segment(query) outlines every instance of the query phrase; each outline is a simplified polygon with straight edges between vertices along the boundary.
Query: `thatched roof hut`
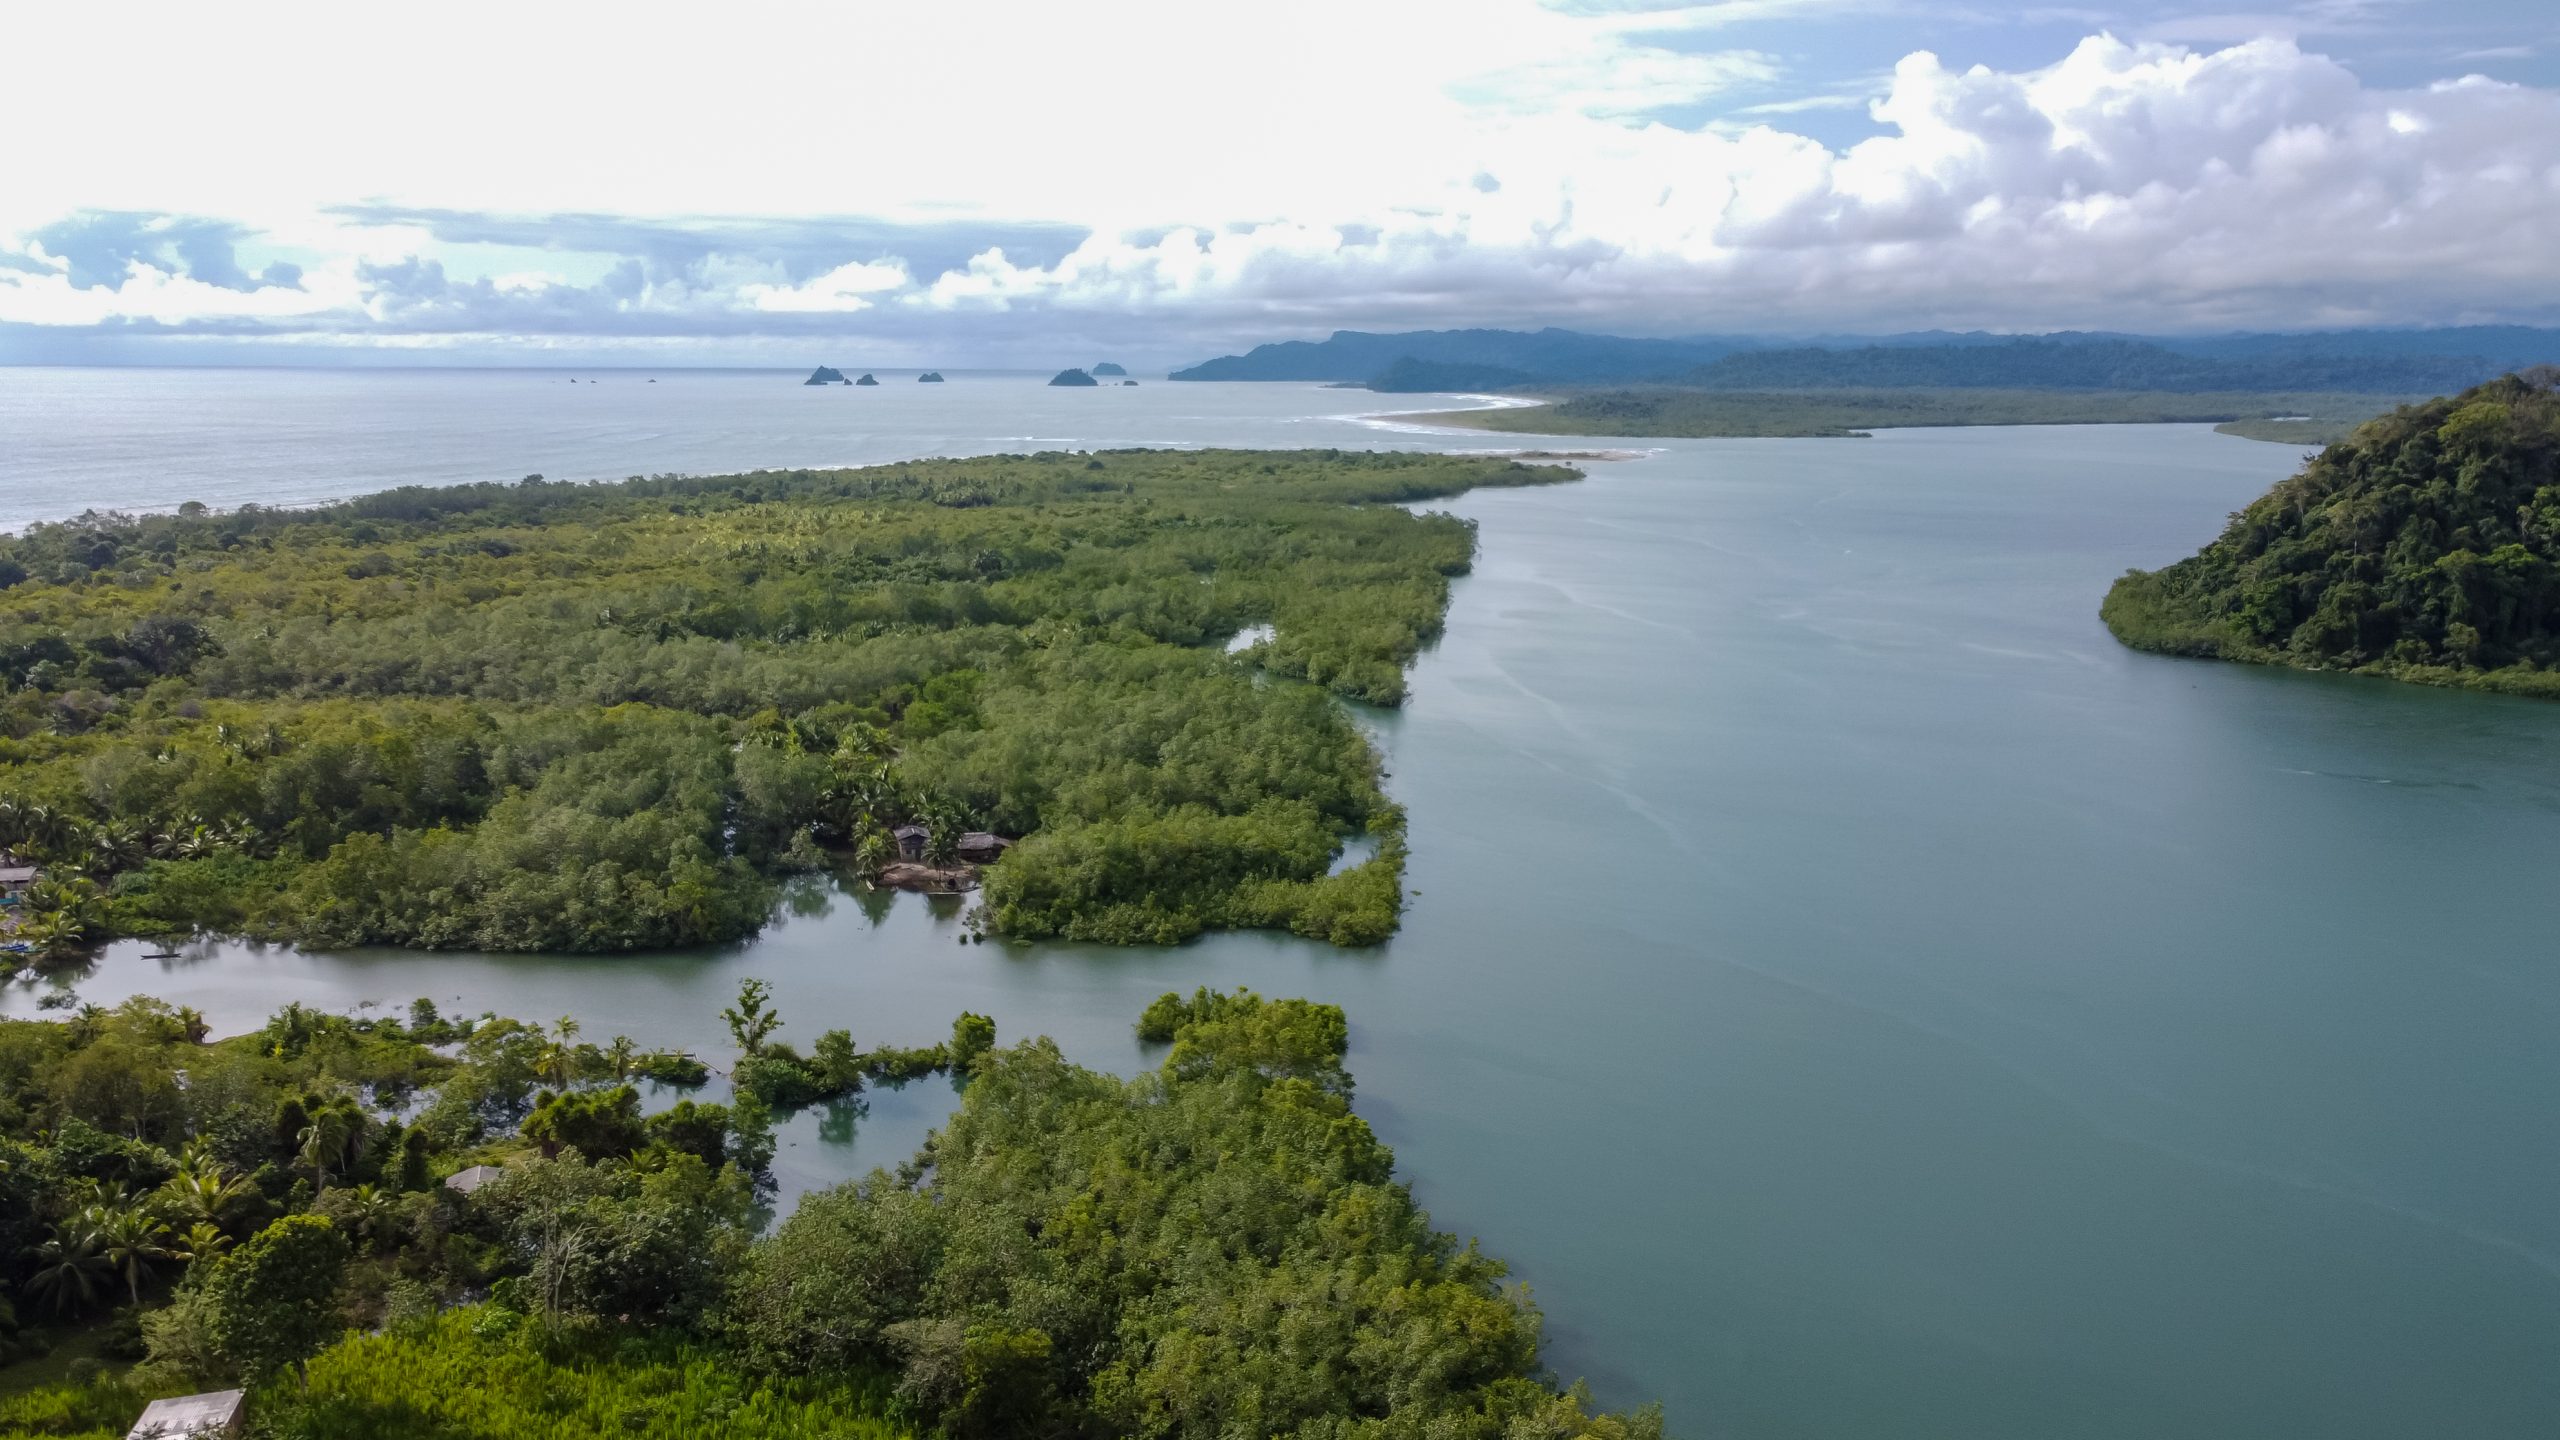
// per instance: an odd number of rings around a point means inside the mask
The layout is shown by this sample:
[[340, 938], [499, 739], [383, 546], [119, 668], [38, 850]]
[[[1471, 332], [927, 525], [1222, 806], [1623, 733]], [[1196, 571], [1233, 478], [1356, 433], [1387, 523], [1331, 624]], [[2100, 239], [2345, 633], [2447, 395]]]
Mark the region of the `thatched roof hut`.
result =
[[901, 857], [910, 860], [920, 860], [924, 855], [930, 840], [930, 831], [922, 825], [909, 824], [897, 827], [891, 832]]
[[1015, 842], [990, 832], [966, 832], [960, 838], [956, 849], [960, 857], [974, 863], [991, 863]]

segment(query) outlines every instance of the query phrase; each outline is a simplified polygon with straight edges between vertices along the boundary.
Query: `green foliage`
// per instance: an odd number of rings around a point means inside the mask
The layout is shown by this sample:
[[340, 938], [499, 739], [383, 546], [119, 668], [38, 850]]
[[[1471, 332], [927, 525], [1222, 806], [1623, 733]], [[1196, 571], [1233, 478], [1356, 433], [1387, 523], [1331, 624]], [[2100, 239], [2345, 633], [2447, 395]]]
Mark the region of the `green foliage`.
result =
[[1150, 1015], [1177, 1014], [1174, 1052], [1161, 1072], [1128, 1082], [1068, 1065], [1045, 1040], [986, 1056], [917, 1188], [884, 1175], [813, 1196], [752, 1254], [729, 1306], [731, 1332], [752, 1363], [806, 1374], [894, 1366], [901, 1394], [953, 1435], [1058, 1433], [1157, 1436], [1656, 1436], [1658, 1416], [1599, 1416], [1539, 1380], [1536, 1315], [1494, 1262], [1434, 1231], [1391, 1175], [1393, 1158], [1349, 1107], [1343, 1014], [1334, 1007], [1204, 991], [1187, 1001], [1159, 1001]]
[[721, 1294], [725, 1269], [738, 1257], [750, 1219], [752, 1195], [735, 1171], [714, 1171], [695, 1153], [653, 1155], [647, 1164], [587, 1164], [570, 1158], [525, 1160], [511, 1165], [472, 1196], [474, 1209], [494, 1225], [519, 1274], [528, 1309], [552, 1323], [626, 1318], [635, 1323], [688, 1322]]
[[761, 1053], [768, 1039], [783, 1023], [778, 1014], [767, 1004], [771, 993], [769, 983], [754, 977], [741, 979], [737, 1002], [720, 1014], [743, 1058], [752, 1059]]
[[1170, 1044], [1178, 1028], [1191, 1016], [1190, 1004], [1177, 992], [1166, 992], [1148, 1005], [1135, 1025], [1136, 1037], [1147, 1044]]
[[426, 1323], [350, 1340], [312, 1363], [307, 1391], [276, 1385], [252, 1398], [263, 1427], [278, 1440], [585, 1440], [608, 1435], [644, 1440], [902, 1440], [912, 1432], [893, 1420], [886, 1383], [864, 1375], [774, 1379], [744, 1373], [720, 1348], [670, 1335], [555, 1338], [477, 1333], [484, 1312], [459, 1309]]
[[572, 1091], [559, 1094], [544, 1091], [522, 1125], [522, 1133], [541, 1144], [545, 1155], [555, 1155], [565, 1147], [590, 1160], [627, 1157], [645, 1147], [650, 1137], [640, 1118], [638, 1091], [626, 1084], [607, 1090]]
[[965, 1012], [955, 1019], [946, 1053], [948, 1066], [956, 1072], [966, 1074], [981, 1057], [994, 1048], [997, 1035], [996, 1025], [991, 1017]]
[[1286, 894], [1236, 900], [1245, 884], [1303, 882], [1306, 853], [1377, 825], [1386, 808], [1370, 747], [1322, 694], [1262, 684], [1214, 643], [1253, 623], [1277, 627], [1259, 663], [1347, 698], [1392, 704], [1473, 553], [1468, 524], [1402, 507], [1479, 486], [1554, 483], [1572, 472], [1482, 458], [1329, 452], [1014, 455], [848, 471], [395, 491], [319, 510], [84, 517], [0, 542], [0, 561], [25, 572], [0, 619], [0, 841], [97, 882], [97, 895], [47, 913], [39, 933], [67, 953], [106, 935], [208, 928], [312, 944], [609, 951], [729, 941], [754, 931], [772, 911], [774, 872], [827, 863], [825, 846], [877, 856], [886, 828], [927, 818], [947, 849], [966, 828], [1022, 835], [1100, 824], [1196, 831], [1195, 815], [1255, 834], [1216, 841], [1219, 893], [1129, 894], [1122, 874], [1097, 904], [1177, 915], [1170, 928], [1269, 923], [1329, 934]]
[[[1204, 989], [1151, 1004], [1144, 1025], [1173, 1044], [1160, 1071], [1129, 1082], [1069, 1066], [1046, 1040], [998, 1051], [986, 1016], [960, 1015], [946, 1045], [859, 1052], [847, 1030], [825, 1031], [810, 1061], [767, 1039], [755, 1058], [817, 1085], [966, 1068], [962, 1111], [912, 1166], [813, 1196], [764, 1241], [757, 1183], [775, 1145], [766, 1103], [744, 1084], [729, 1108], [685, 1101], [645, 1118], [617, 1060], [577, 1041], [573, 1019], [542, 1029], [487, 1015], [469, 1023], [457, 1059], [435, 1058], [398, 1020], [350, 1020], [289, 1006], [258, 1033], [215, 1042], [186, 1014], [145, 1000], [52, 1023], [0, 1021], [0, 1231], [42, 1241], [16, 1273], [24, 1296], [40, 1261], [85, 1284], [91, 1313], [113, 1302], [149, 1353], [128, 1389], [93, 1374], [0, 1405], [9, 1433], [85, 1434], [130, 1420], [142, 1397], [252, 1380], [261, 1432], [280, 1436], [702, 1434], [832, 1437], [925, 1429], [946, 1437], [1154, 1435], [1651, 1439], [1657, 1417], [1595, 1415], [1579, 1390], [1557, 1392], [1538, 1368], [1536, 1314], [1493, 1262], [1431, 1230], [1350, 1102], [1347, 1019], [1336, 1006]], [[155, 1140], [117, 1136], [66, 1114], [77, 1057], [111, 1044], [135, 1067], [189, 1078]], [[421, 1075], [438, 1093], [410, 1124], [359, 1097], [408, 1091], [361, 1076]], [[475, 1157], [501, 1170], [471, 1193], [399, 1187]], [[426, 1006], [409, 1011], [416, 1031], [463, 1031]], [[489, 1304], [439, 1313], [441, 1304], [476, 1292]], [[158, 1280], [185, 1277], [156, 1309]]]
[[2222, 536], [2195, 556], [2156, 572], [2130, 572], [2112, 587], [2100, 614], [2123, 643], [2167, 653], [2360, 671], [2419, 681], [2560, 697], [2560, 414], [2550, 370], [2493, 381], [2456, 397], [2401, 408], [2369, 422], [2232, 518]]
[[325, 1219], [307, 1213], [279, 1219], [218, 1262], [204, 1280], [206, 1339], [242, 1376], [265, 1377], [300, 1364], [345, 1328], [335, 1307], [351, 1253], [347, 1238]]
[[143, 1391], [119, 1379], [102, 1376], [0, 1396], [0, 1435], [14, 1437], [61, 1437], [65, 1440], [121, 1440], [149, 1398]]

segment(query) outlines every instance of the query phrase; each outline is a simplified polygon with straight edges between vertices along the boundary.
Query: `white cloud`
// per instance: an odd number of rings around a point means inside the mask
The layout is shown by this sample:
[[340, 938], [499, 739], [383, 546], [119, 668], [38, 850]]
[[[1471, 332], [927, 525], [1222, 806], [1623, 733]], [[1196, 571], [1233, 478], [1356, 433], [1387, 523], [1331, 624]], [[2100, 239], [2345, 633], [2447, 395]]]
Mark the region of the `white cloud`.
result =
[[757, 310], [772, 312], [848, 312], [870, 308], [874, 295], [906, 288], [912, 280], [903, 263], [857, 262], [840, 266], [800, 286], [750, 284], [740, 287], [740, 297]]
[[[1758, 51], [1667, 49], [1666, 32], [1702, 33], [1784, 2], [1568, 11], [1521, 0], [1309, 0], [1273, 11], [1125, 0], [1101, 23], [1079, 6], [771, 5], [711, 28], [633, 23], [622, 9], [460, 7], [431, 28], [332, 6], [255, 29], [179, 6], [136, 24], [70, 6], [21, 13], [0, 62], [0, 132], [60, 138], [13, 152], [0, 197], [0, 321], [75, 327], [128, 319], [386, 336], [493, 334], [667, 339], [732, 334], [951, 335], [980, 316], [1078, 326], [1077, 334], [1249, 337], [1343, 325], [1553, 323], [1652, 332], [1961, 325], [2166, 327], [2446, 320], [2548, 312], [2560, 272], [2560, 94], [2473, 78], [2388, 91], [2289, 41], [2259, 39], [2213, 51], [2096, 37], [2038, 70], [1960, 69], [1915, 53], [1878, 84], [1878, 137], [1838, 151], [1784, 127], [1831, 96], [1786, 99], [1784, 63]], [[137, 262], [117, 287], [75, 285], [28, 237], [74, 209], [125, 209], [229, 219], [304, 271], [299, 287], [229, 288]], [[95, 73], [42, 58], [114, 54], [150, 107], [98, 105]], [[293, 55], [294, 86], [238, 86], [293, 36], [328, 36], [337, 54]], [[1682, 129], [1643, 117], [1720, 94], [1727, 119]], [[488, 243], [447, 237], [437, 214], [510, 219]], [[1046, 250], [1019, 237], [1035, 221], [1068, 237]], [[917, 263], [900, 226], [945, 258]]]

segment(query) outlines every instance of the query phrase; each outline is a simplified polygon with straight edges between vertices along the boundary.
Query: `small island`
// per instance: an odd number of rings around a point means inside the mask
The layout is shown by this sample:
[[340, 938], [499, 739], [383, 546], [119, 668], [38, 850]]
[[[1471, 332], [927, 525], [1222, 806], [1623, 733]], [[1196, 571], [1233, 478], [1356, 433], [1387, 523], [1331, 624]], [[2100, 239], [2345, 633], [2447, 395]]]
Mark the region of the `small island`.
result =
[[1124, 388], [1133, 388], [1137, 387], [1139, 383], [1133, 379], [1124, 379], [1121, 383]]
[[923, 383], [945, 383], [945, 377], [938, 371], [926, 371], [918, 376], [918, 382]]
[[1052, 386], [1074, 386], [1089, 387], [1098, 386], [1099, 382], [1091, 374], [1081, 369], [1071, 368], [1058, 373], [1048, 384]]
[[1125, 377], [1128, 371], [1115, 362], [1100, 362], [1090, 367], [1090, 374], [1097, 377]]
[[2560, 529], [2551, 519], [2560, 454], [2560, 368], [2541, 367], [2371, 419], [2233, 518], [2221, 537], [2196, 555], [2156, 572], [2131, 571], [2114, 583], [2100, 616], [2121, 642], [2139, 649], [2560, 698]]
[[804, 385], [814, 386], [846, 383], [846, 378], [840, 371], [822, 364], [815, 369]]
[[867, 372], [851, 383], [857, 386], [876, 386], [880, 384], [873, 374]]

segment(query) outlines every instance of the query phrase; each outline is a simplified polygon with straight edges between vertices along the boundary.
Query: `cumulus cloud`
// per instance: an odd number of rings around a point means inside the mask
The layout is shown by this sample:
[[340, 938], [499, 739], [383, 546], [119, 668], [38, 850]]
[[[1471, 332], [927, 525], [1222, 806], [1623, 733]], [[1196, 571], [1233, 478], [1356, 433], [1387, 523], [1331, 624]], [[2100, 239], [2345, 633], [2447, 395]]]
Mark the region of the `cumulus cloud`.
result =
[[[1651, 333], [1968, 326], [2194, 328], [2552, 318], [2560, 275], [2560, 92], [2457, 76], [2422, 88], [2382, 89], [2290, 39], [2256, 39], [2214, 50], [2096, 35], [2039, 69], [1957, 68], [1924, 51], [1902, 59], [1868, 107], [1877, 135], [1839, 149], [1784, 128], [1825, 98], [1735, 103], [1720, 122], [1683, 126], [1642, 118], [1668, 102], [1781, 79], [1782, 62], [1753, 51], [1666, 48], [1665, 33], [1706, 33], [1734, 18], [1730, 5], [1539, 12], [1541, 56], [1474, 46], [1421, 96], [1398, 96], [1344, 130], [1300, 137], [1266, 173], [1232, 174], [1174, 118], [1154, 132], [1055, 126], [1035, 137], [1071, 173], [1113, 176], [1109, 194], [1008, 217], [940, 210], [903, 188], [871, 216], [787, 213], [656, 219], [605, 209], [553, 212], [383, 201], [310, 207], [265, 221], [124, 211], [56, 217], [0, 235], [0, 325], [127, 324], [347, 337], [855, 337], [879, 358], [1003, 359], [1025, 333], [1085, 337], [1168, 353], [1342, 326], [1553, 323]], [[1263, 153], [1232, 112], [1201, 117], [1234, 158]], [[1019, 162], [968, 150], [942, 155], [989, 184]], [[1344, 161], [1340, 177], [1308, 169], [1303, 152]], [[1391, 119], [1360, 148], [1342, 138]], [[898, 142], [932, 149], [930, 126]]]

